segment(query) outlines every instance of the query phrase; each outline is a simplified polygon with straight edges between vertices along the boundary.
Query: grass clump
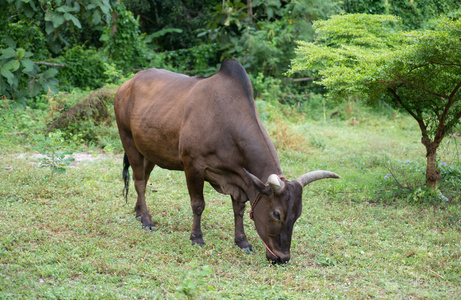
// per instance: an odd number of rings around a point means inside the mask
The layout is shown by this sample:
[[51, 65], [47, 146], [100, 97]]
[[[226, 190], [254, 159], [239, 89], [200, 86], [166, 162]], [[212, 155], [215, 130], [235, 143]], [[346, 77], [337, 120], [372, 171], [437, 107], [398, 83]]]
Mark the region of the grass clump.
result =
[[99, 147], [106, 146], [103, 140], [101, 131], [107, 131], [107, 129], [115, 126], [113, 115], [113, 99], [117, 90], [118, 86], [106, 86], [90, 93], [77, 94], [70, 98], [74, 101], [65, 101], [70, 95], [63, 94], [59, 95], [53, 102], [58, 103], [55, 108], [51, 110], [53, 116], [48, 125], [47, 131], [60, 130], [67, 139], [71, 139], [80, 144], [94, 144]]

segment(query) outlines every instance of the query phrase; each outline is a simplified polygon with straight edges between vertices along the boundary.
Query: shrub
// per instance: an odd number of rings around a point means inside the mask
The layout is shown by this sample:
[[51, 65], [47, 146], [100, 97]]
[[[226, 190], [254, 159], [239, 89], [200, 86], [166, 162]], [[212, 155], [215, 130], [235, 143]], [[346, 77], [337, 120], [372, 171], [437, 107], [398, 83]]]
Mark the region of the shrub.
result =
[[[117, 67], [127, 72], [129, 72], [149, 66], [151, 60], [156, 56], [154, 51], [148, 48], [143, 36], [140, 32], [139, 27], [139, 20], [134, 18], [132, 13], [126, 9], [122, 3], [113, 8], [117, 15], [117, 19], [107, 28], [101, 36], [100, 40], [105, 42], [104, 51], [107, 56], [117, 65]], [[116, 31], [112, 31], [113, 29], [114, 22], [116, 23]]]
[[93, 49], [86, 49], [82, 46], [76, 46], [64, 52], [62, 56], [56, 59], [56, 61], [65, 65], [65, 67], [60, 69], [58, 77], [60, 83], [60, 87], [65, 90], [70, 90], [75, 88], [90, 89], [96, 89], [101, 87], [112, 79], [108, 77], [107, 71], [110, 70], [114, 71], [115, 65], [107, 61], [106, 57], [101, 53]]
[[0, 95], [12, 99], [25, 103], [26, 97], [34, 97], [42, 91], [46, 93], [57, 91], [55, 87], [58, 83], [55, 77], [58, 71], [53, 68], [39, 68], [33, 61], [34, 54], [20, 47], [17, 47], [17, 43], [9, 38], [6, 39], [7, 48], [0, 49]]
[[37, 109], [27, 106], [23, 106], [12, 100], [2, 100], [0, 103], [0, 134], [13, 135], [25, 135], [44, 130], [43, 120], [46, 118], [46, 112], [42, 110]]

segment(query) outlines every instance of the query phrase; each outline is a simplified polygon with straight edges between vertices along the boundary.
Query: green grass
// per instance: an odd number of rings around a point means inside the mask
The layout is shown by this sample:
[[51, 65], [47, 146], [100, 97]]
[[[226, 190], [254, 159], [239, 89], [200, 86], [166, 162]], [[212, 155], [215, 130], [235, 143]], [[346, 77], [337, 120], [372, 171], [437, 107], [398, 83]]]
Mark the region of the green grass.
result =
[[[370, 115], [352, 127], [348, 121], [331, 120], [327, 122], [303, 120], [299, 117], [290, 119], [266, 120], [268, 130], [275, 140], [285, 175], [291, 179], [313, 169], [328, 169], [341, 175], [343, 179], [315, 182], [304, 189], [303, 215], [295, 225], [291, 261], [285, 266], [271, 266], [265, 258], [264, 248], [255, 231], [252, 221], [245, 217], [246, 233], [258, 252], [249, 256], [234, 246], [232, 206], [230, 199], [206, 186], [205, 195], [207, 205], [203, 217], [204, 247], [192, 246], [189, 239], [192, 215], [183, 173], [155, 169], [150, 182], [157, 191], [148, 188], [147, 202], [158, 230], [154, 233], [144, 231], [134, 217], [135, 192], [131, 186], [128, 206], [122, 195], [122, 154], [112, 155], [94, 162], [82, 163], [67, 168], [67, 173], [46, 177], [50, 171], [38, 168], [31, 156], [37, 153], [20, 147], [21, 137], [5, 136], [0, 151], [0, 299], [50, 298], [71, 299], [131, 298], [136, 299], [310, 299], [340, 298], [345, 299], [375, 298], [396, 299], [458, 299], [461, 294], [461, 208], [454, 192], [440, 190], [450, 196], [450, 202], [431, 204], [400, 200], [377, 193], [393, 186], [383, 179], [391, 166], [410, 160], [419, 164], [424, 163], [424, 150], [419, 141], [419, 130], [410, 119], [400, 116], [394, 119]], [[456, 163], [453, 149], [447, 148], [440, 154], [440, 160]], [[407, 175], [401, 180], [418, 181], [425, 176], [417, 173]], [[26, 158], [17, 158], [21, 152], [26, 152]]]

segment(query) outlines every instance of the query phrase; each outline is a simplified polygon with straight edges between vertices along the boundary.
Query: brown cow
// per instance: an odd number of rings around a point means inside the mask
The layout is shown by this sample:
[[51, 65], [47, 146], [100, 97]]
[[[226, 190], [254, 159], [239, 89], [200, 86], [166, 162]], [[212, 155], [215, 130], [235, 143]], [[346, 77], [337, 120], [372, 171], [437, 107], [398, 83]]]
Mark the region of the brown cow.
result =
[[143, 226], [153, 230], [154, 225], [145, 203], [145, 189], [149, 176], [155, 165], [167, 169], [184, 171], [193, 211], [193, 223], [190, 238], [193, 244], [204, 244], [201, 228], [201, 216], [205, 206], [203, 194], [204, 181], [209, 182], [218, 192], [232, 196], [235, 225], [235, 243], [246, 252], [254, 250], [244, 232], [243, 217], [247, 200], [252, 204], [251, 215], [258, 233], [266, 247], [266, 257], [273, 262], [284, 263], [289, 261], [291, 241], [294, 223], [299, 218], [302, 208], [302, 188], [311, 181], [326, 178], [340, 178], [336, 174], [325, 171], [310, 172], [290, 182], [283, 176], [276, 151], [257, 114], [253, 97], [253, 88], [244, 68], [236, 60], [225, 60], [217, 74], [207, 78], [191, 77], [160, 69], [151, 69], [139, 72], [119, 88], [114, 101], [115, 114], [122, 143], [125, 151], [124, 170], [125, 187], [128, 191], [128, 166], [132, 167], [135, 186], [138, 195], [135, 211]]

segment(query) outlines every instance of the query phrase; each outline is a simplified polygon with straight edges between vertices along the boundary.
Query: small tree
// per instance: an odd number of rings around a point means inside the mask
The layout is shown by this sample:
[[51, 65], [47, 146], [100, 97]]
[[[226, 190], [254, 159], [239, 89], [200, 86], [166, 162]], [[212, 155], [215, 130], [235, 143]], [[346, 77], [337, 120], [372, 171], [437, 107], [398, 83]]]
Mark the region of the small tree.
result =
[[313, 70], [321, 76], [318, 83], [327, 87], [329, 99], [342, 99], [352, 96], [357, 96], [370, 104], [380, 101], [384, 101], [407, 111], [418, 123], [422, 136], [421, 142], [425, 146], [427, 159], [426, 185], [435, 190], [441, 173], [437, 165], [436, 155], [437, 150], [444, 137], [459, 123], [461, 115], [461, 21], [442, 18], [434, 22], [432, 30], [406, 32], [399, 29], [400, 20], [393, 16], [379, 15], [351, 14], [335, 16], [326, 21], [318, 21], [314, 25], [317, 35], [314, 43], [299, 42], [295, 58], [292, 62], [290, 73], [303, 70]]

